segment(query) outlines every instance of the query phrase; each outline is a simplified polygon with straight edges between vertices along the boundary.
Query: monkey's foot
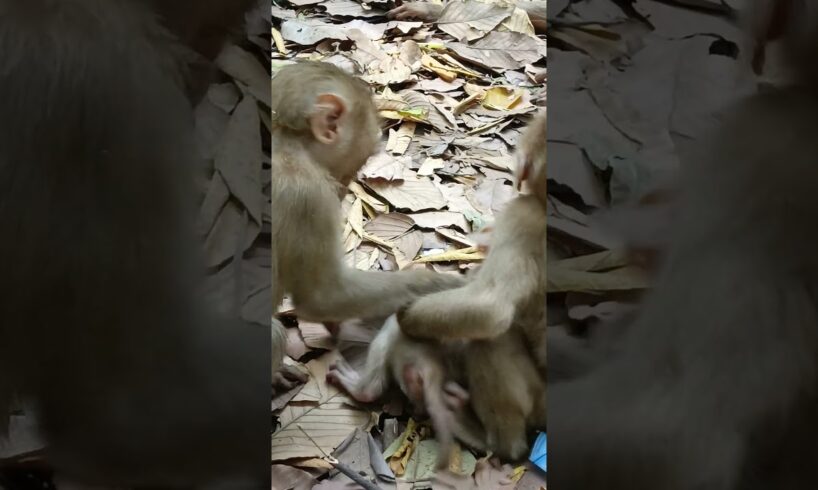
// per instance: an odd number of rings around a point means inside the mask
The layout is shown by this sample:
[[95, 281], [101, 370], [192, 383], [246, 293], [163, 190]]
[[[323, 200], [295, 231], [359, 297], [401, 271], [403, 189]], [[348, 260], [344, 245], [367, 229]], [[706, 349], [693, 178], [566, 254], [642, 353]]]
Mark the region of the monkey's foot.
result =
[[272, 384], [274, 391], [287, 391], [302, 383], [306, 383], [308, 376], [293, 366], [283, 365], [278, 372], [273, 375]]
[[365, 383], [361, 375], [344, 360], [339, 360], [330, 365], [326, 378], [329, 383], [339, 387], [345, 391], [355, 400], [362, 403], [370, 403], [376, 400], [381, 393], [375, 393], [376, 390]]

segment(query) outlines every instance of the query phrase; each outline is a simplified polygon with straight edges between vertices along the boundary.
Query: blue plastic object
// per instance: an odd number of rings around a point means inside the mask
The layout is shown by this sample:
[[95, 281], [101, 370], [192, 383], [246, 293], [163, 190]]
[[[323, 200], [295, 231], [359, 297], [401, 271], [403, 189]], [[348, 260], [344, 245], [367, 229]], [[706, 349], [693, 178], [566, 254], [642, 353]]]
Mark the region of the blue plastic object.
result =
[[544, 471], [547, 471], [547, 440], [545, 432], [540, 432], [535, 441], [529, 457], [529, 461]]

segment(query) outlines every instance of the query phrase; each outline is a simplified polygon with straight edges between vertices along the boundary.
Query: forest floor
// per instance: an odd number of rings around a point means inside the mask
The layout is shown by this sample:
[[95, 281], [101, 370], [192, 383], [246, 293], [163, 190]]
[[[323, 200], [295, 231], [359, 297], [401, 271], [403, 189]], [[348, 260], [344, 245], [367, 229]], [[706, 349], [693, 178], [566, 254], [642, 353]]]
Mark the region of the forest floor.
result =
[[[364, 165], [343, 202], [343, 236], [347, 264], [360, 269], [392, 271], [415, 267], [430, 267], [445, 274], [478, 266], [482, 258], [479, 234], [517, 193], [513, 184], [514, 150], [522, 129], [545, 101], [544, 83], [534, 77], [544, 75], [546, 48], [544, 36], [537, 36], [525, 12], [503, 2], [452, 1], [437, 23], [389, 21], [384, 14], [390, 6], [385, 0], [363, 3], [346, 0], [298, 0], [273, 4], [273, 70], [299, 59], [327, 61], [367, 81], [374, 90], [376, 104], [387, 125], [385, 148]], [[329, 364], [341, 356], [358, 366], [376, 329], [352, 322], [343, 324], [336, 340], [323, 325], [290, 319], [286, 362], [302, 366], [310, 381], [274, 399], [273, 408], [280, 424], [272, 439], [274, 488], [321, 489], [361, 488], [333, 469], [324, 456], [330, 454], [383, 489], [438, 488], [472, 489], [539, 488], [544, 485], [543, 473], [529, 464], [516, 467], [501, 465], [459, 446], [448, 472], [434, 473], [438, 445], [425, 420], [411, 418], [411, 408], [398, 396], [371, 406], [361, 406], [324, 380]], [[286, 301], [280, 312], [286, 316], [290, 309]]]

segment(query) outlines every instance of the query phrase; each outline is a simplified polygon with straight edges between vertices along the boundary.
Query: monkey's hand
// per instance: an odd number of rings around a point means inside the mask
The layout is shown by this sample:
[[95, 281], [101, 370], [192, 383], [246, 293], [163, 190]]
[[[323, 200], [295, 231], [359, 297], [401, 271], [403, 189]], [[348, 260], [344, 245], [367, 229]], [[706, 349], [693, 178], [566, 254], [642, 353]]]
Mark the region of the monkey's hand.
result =
[[440, 16], [443, 9], [442, 5], [423, 2], [411, 2], [399, 6], [387, 12], [387, 16], [391, 19], [404, 20], [414, 19], [429, 22], [437, 20]]

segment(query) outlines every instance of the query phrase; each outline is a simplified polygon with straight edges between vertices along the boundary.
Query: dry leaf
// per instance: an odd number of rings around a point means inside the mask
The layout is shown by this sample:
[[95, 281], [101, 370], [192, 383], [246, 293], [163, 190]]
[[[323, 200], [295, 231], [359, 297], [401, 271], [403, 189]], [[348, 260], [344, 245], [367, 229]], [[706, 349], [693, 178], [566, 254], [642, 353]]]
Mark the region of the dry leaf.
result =
[[315, 349], [324, 349], [328, 350], [333, 348], [335, 343], [331, 332], [321, 323], [308, 322], [299, 320], [298, 327], [304, 342], [309, 347]]
[[[374, 422], [371, 413], [356, 408], [353, 401], [326, 382], [327, 364], [337, 359], [337, 355], [327, 354], [307, 364], [312, 377], [294, 400], [284, 408], [279, 416], [281, 428], [273, 434], [271, 442], [271, 461], [280, 461], [293, 458], [319, 458], [323, 456], [322, 450], [328, 455], [357, 428], [369, 429]], [[306, 401], [310, 393], [313, 401]]]
[[447, 46], [459, 56], [480, 66], [496, 69], [513, 70], [521, 68], [542, 58], [540, 43], [536, 38], [513, 32], [491, 32], [485, 37], [470, 45], [456, 42], [451, 43]]
[[370, 10], [365, 10], [361, 4], [351, 0], [333, 0], [329, 2], [322, 3], [322, 6], [326, 8], [327, 12], [334, 16], [359, 17], [376, 17], [381, 16], [385, 13], [382, 11]]
[[441, 262], [458, 261], [470, 261], [483, 260], [486, 256], [475, 247], [469, 247], [463, 249], [447, 251], [443, 253], [430, 255], [419, 258], [414, 261], [416, 263]]
[[289, 50], [285, 47], [285, 42], [280, 32], [274, 26], [271, 30], [271, 35], [275, 45], [278, 51], [283, 55], [289, 54]]
[[416, 123], [412, 122], [404, 122], [397, 131], [394, 132], [394, 142], [390, 134], [390, 141], [387, 143], [386, 150], [390, 152], [394, 155], [403, 155], [409, 147], [415, 133], [416, 127]]
[[496, 27], [511, 15], [512, 8], [471, 0], [452, 0], [447, 3], [436, 24], [439, 29], [462, 41], [478, 39]]
[[415, 224], [413, 218], [402, 213], [389, 213], [380, 215], [369, 222], [364, 228], [366, 232], [370, 234], [386, 240], [392, 240], [407, 233]]
[[368, 159], [365, 165], [359, 170], [358, 175], [361, 179], [373, 180], [398, 181], [403, 180], [405, 170], [411, 160], [409, 157], [396, 157], [384, 152], [380, 152]]
[[345, 30], [335, 25], [325, 23], [314, 19], [301, 18], [297, 20], [286, 20], [281, 25], [281, 34], [283, 38], [287, 40], [303, 46], [311, 46], [325, 39], [344, 40], [348, 39]]
[[416, 175], [423, 176], [428, 176], [434, 174], [434, 170], [442, 169], [444, 166], [444, 160], [437, 158], [430, 158], [425, 159], [418, 170]]
[[404, 170], [404, 182], [385, 182], [381, 180], [367, 181], [367, 186], [397, 209], [407, 209], [411, 211], [418, 211], [432, 209], [442, 209], [447, 203], [438, 189], [427, 177], [419, 177], [410, 170]]
[[433, 212], [415, 213], [411, 215], [411, 219], [421, 228], [428, 229], [437, 229], [443, 227], [449, 227], [454, 226], [465, 232], [470, 231], [470, 227], [467, 220], [461, 213], [445, 211]]
[[491, 109], [500, 110], [504, 111], [513, 108], [521, 102], [526, 91], [520, 88], [497, 86], [491, 88], [486, 91], [481, 101], [482, 106]]

